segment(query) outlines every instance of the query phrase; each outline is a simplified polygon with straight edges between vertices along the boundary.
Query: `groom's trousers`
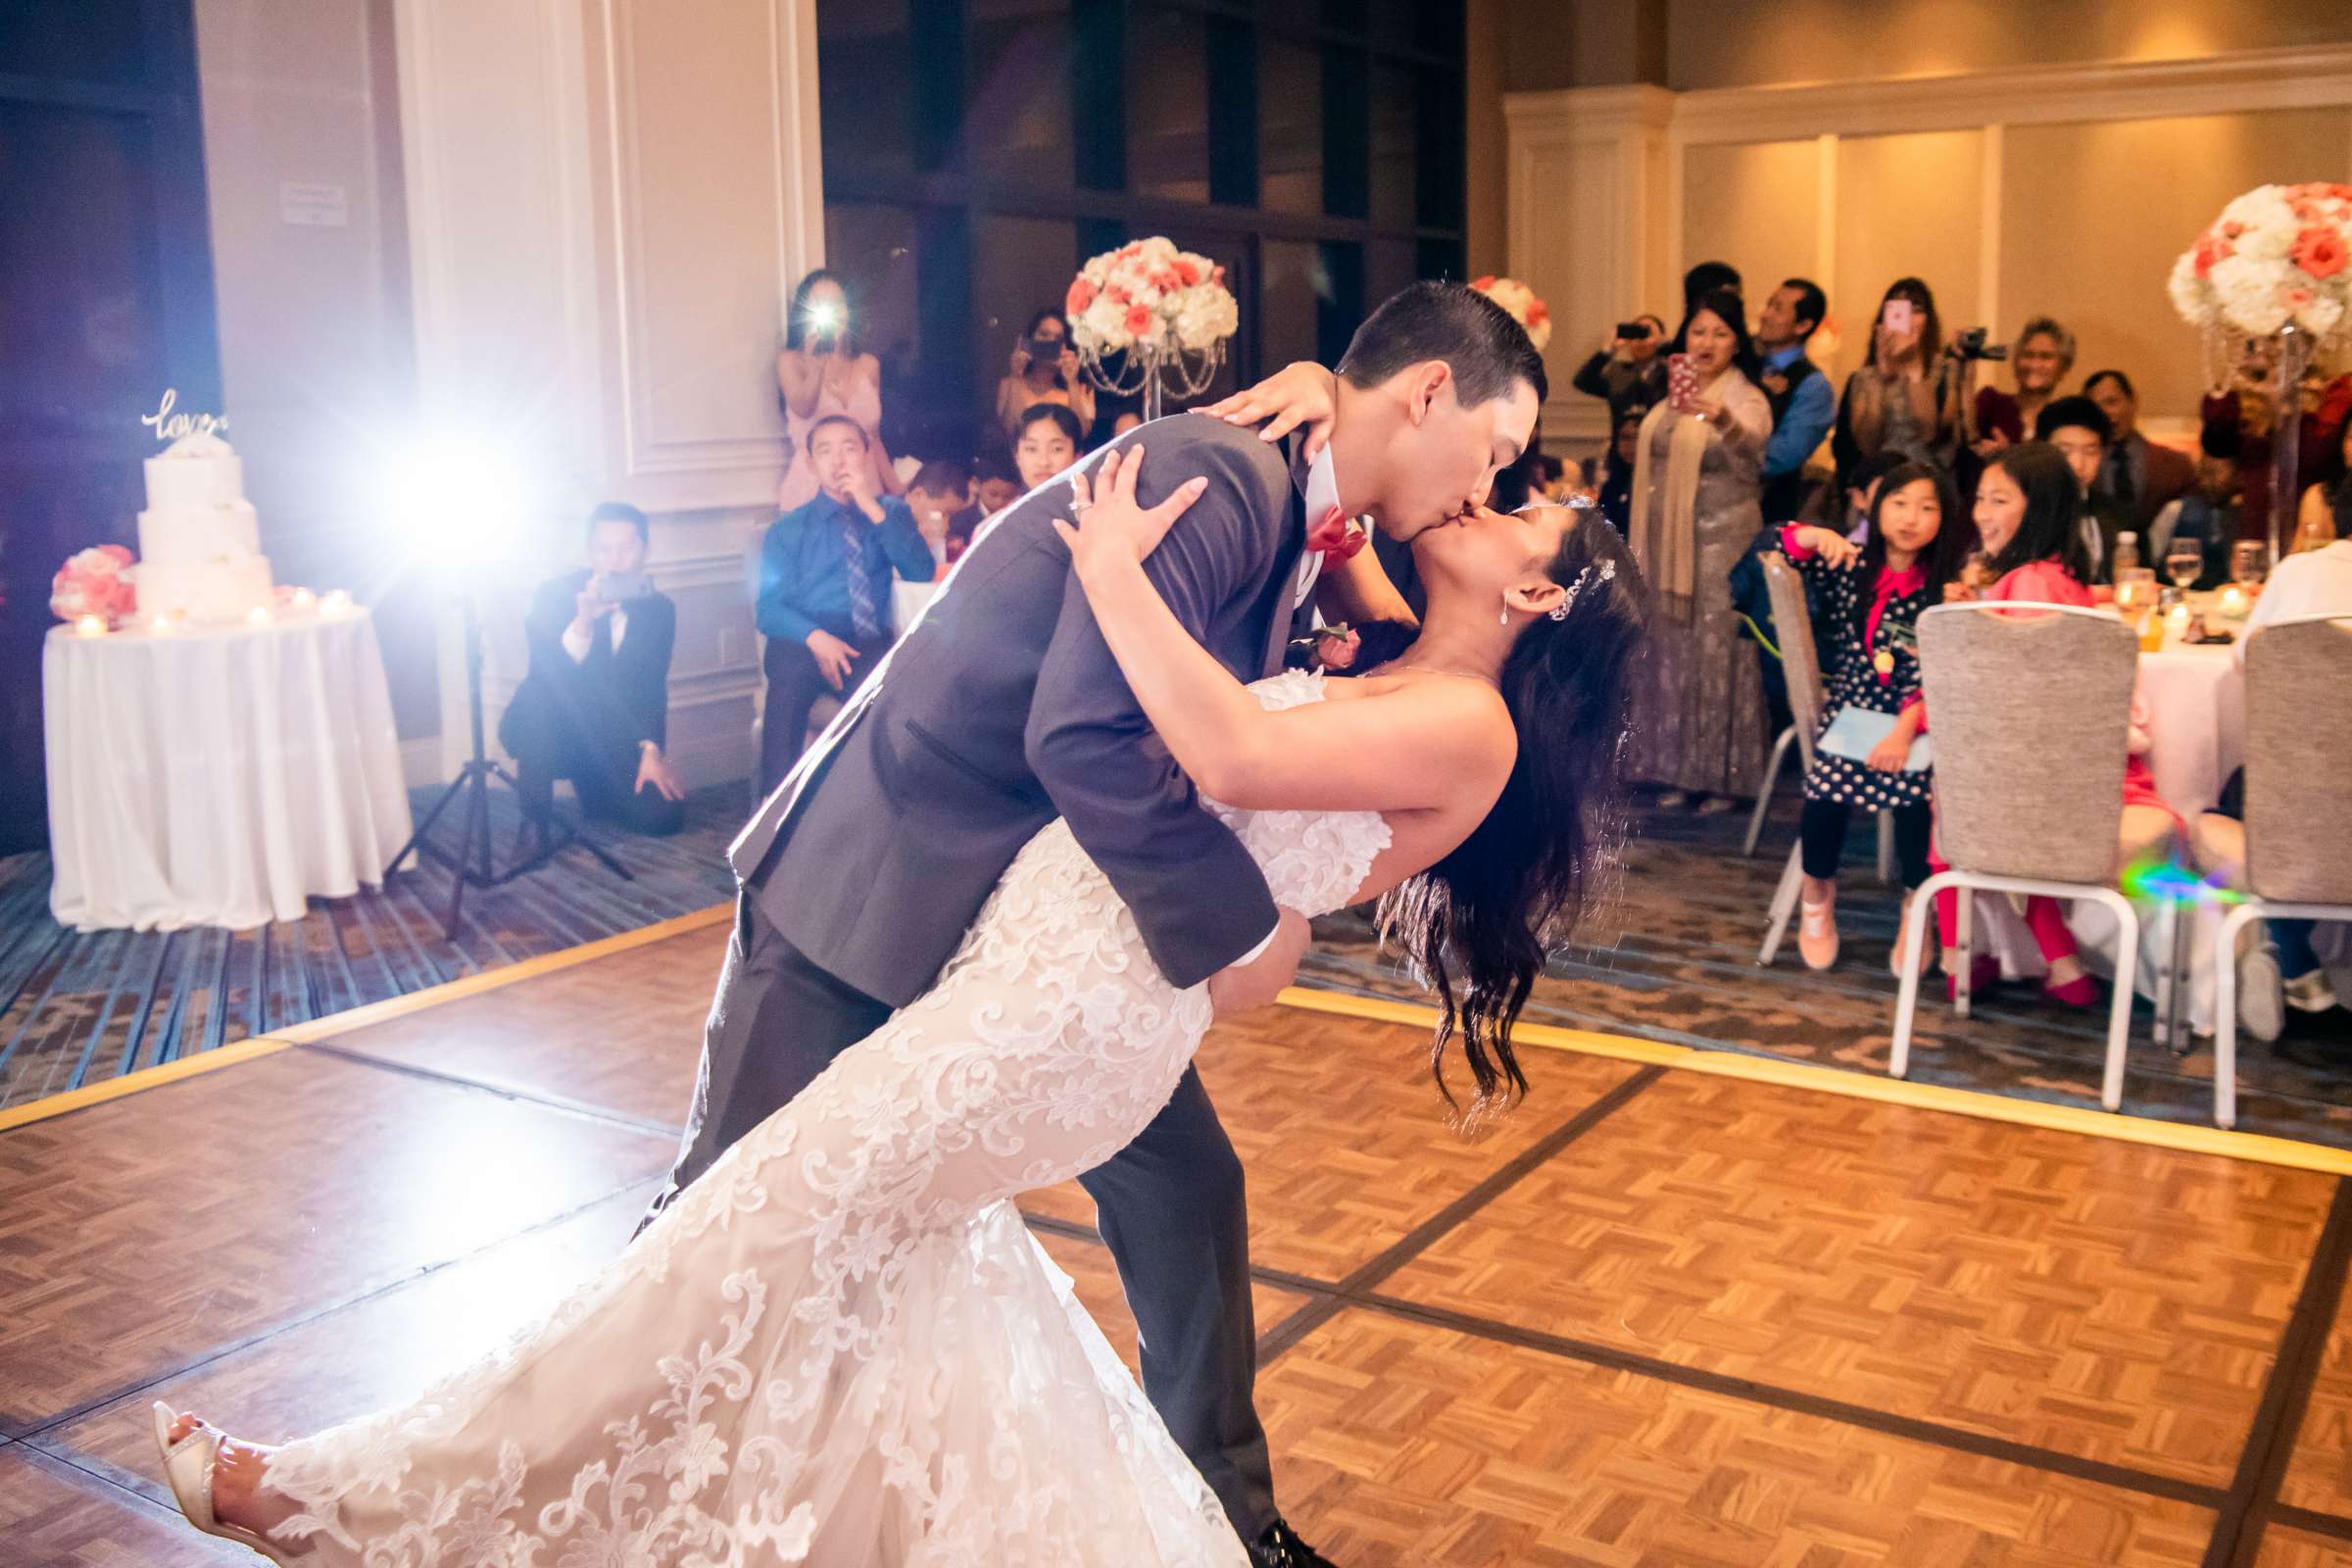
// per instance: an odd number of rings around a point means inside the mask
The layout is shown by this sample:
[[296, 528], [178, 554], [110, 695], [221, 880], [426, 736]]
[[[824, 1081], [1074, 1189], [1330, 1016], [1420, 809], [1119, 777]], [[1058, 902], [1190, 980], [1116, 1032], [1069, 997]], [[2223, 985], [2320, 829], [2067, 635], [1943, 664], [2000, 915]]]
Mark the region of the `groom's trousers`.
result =
[[[1254, 1541], [1277, 1519], [1267, 1444], [1253, 1404], [1255, 1335], [1250, 1278], [1244, 1169], [1195, 1070], [1189, 1067], [1170, 1102], [1126, 1150], [1079, 1179], [1097, 1205], [1099, 1222], [1141, 1332], [1142, 1386], [1182, 1448], [1200, 1471], [1244, 1540]], [[756, 888], [740, 887], [733, 931], [707, 1030], [695, 1100], [678, 1161], [652, 1211], [656, 1214], [736, 1142], [806, 1088], [838, 1054], [880, 1028], [891, 1006], [850, 987], [801, 955], [761, 913]]]

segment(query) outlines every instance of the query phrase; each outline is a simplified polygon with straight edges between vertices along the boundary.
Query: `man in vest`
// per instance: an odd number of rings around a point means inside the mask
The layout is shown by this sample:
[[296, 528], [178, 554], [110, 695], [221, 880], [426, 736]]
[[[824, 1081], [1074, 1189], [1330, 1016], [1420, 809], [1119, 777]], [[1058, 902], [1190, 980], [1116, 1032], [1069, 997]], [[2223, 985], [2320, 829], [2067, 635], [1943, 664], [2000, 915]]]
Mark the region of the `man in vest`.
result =
[[1764, 302], [1755, 330], [1755, 342], [1763, 364], [1763, 382], [1775, 423], [1763, 462], [1762, 507], [1767, 524], [1786, 523], [1796, 516], [1803, 498], [1805, 464], [1835, 422], [1836, 399], [1825, 373], [1806, 356], [1805, 345], [1826, 317], [1827, 299], [1819, 285], [1801, 277], [1788, 279]]

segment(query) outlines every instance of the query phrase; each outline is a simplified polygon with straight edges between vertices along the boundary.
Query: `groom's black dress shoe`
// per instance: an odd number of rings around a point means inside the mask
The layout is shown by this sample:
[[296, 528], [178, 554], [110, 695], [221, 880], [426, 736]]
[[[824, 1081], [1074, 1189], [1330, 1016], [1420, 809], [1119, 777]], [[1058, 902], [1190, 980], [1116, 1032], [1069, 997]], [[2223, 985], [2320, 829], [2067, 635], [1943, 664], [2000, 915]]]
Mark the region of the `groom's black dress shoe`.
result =
[[1284, 1521], [1278, 1520], [1249, 1548], [1251, 1562], [1257, 1568], [1337, 1568], [1331, 1561], [1305, 1544]]

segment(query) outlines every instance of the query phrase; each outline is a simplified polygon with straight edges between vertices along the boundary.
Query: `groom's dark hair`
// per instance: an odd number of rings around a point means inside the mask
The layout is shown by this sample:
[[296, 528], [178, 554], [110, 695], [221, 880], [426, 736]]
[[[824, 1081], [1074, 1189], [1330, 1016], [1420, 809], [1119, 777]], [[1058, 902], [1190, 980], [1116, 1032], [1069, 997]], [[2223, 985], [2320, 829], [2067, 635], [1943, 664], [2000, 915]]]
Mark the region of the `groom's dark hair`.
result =
[[1374, 386], [1416, 364], [1442, 360], [1451, 371], [1459, 401], [1468, 408], [1508, 396], [1517, 381], [1531, 384], [1540, 405], [1549, 397], [1544, 362], [1520, 324], [1494, 301], [1463, 284], [1422, 280], [1390, 297], [1357, 328], [1336, 372], [1360, 388]]

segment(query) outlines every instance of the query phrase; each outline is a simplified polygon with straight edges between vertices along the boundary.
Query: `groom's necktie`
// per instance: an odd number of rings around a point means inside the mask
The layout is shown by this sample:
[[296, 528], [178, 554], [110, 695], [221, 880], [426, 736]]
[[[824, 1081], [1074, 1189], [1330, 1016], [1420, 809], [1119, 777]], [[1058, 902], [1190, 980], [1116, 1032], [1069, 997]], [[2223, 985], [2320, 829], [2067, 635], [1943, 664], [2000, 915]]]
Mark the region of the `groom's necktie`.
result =
[[853, 512], [845, 512], [842, 520], [848, 594], [856, 639], [860, 649], [867, 648], [880, 635], [881, 623], [878, 596], [869, 571], [865, 549], [867, 526], [862, 516]]

